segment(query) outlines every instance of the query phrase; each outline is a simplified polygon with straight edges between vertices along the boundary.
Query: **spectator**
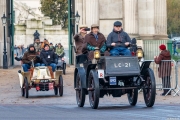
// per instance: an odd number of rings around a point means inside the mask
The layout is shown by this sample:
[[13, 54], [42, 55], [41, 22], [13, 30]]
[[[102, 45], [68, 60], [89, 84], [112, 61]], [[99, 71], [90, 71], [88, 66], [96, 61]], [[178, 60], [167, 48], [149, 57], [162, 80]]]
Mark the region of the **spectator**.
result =
[[49, 43], [47, 39], [45, 38], [41, 45], [41, 49], [44, 49], [44, 45], [47, 44], [49, 45]]
[[36, 50], [36, 52], [40, 52], [41, 50], [41, 44], [39, 39], [36, 39], [34, 43], [34, 46]]
[[64, 57], [64, 49], [62, 45], [60, 44], [62, 43], [59, 43], [57, 48], [56, 49], [56, 53], [59, 57], [63, 58], [61, 57]]
[[[162, 44], [162, 45], [159, 46], [160, 52], [159, 56], [154, 56], [154, 60], [156, 64], [159, 64], [158, 73], [160, 78], [162, 78], [162, 85], [164, 89], [163, 89], [163, 93], [160, 95], [165, 96], [170, 89], [167, 88], [171, 88], [170, 76], [171, 74], [171, 62], [169, 61], [161, 61], [164, 60], [171, 60], [171, 56], [169, 51], [167, 49], [166, 51], [166, 46]], [[168, 95], [171, 95], [171, 92], [169, 92]]]
[[52, 42], [51, 44], [50, 42], [50, 50], [55, 51], [55, 49]]
[[178, 52], [176, 50], [177, 43], [175, 39], [174, 38], [173, 45], [174, 54], [173, 54], [174, 56], [176, 52], [178, 56]]

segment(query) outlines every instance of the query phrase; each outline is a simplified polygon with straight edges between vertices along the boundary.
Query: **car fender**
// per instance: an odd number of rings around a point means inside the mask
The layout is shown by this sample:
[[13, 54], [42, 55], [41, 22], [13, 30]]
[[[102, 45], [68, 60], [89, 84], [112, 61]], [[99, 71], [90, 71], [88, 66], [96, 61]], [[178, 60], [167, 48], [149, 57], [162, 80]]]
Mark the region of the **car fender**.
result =
[[20, 84], [20, 88], [22, 88], [24, 83], [24, 75], [23, 77], [22, 73], [18, 73]]
[[87, 89], [86, 84], [86, 73], [84, 68], [83, 67], [79, 67], [75, 69], [74, 74], [74, 88], [76, 88], [76, 77], [77, 73], [78, 73], [80, 77], [81, 83], [82, 88], [83, 88]]
[[147, 68], [149, 68], [150, 65], [152, 61], [143, 61], [140, 68], [141, 74], [142, 75], [144, 75]]

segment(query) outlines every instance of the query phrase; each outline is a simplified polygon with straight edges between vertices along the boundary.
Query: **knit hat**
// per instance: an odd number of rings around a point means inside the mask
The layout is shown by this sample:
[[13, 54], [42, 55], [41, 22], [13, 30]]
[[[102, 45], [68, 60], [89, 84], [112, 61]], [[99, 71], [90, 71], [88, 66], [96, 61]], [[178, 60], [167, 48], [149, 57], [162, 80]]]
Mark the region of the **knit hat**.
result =
[[122, 26], [122, 23], [120, 21], [116, 21], [115, 23], [114, 21], [114, 26]]
[[160, 50], [166, 50], [166, 46], [163, 44], [162, 43], [159, 47]]

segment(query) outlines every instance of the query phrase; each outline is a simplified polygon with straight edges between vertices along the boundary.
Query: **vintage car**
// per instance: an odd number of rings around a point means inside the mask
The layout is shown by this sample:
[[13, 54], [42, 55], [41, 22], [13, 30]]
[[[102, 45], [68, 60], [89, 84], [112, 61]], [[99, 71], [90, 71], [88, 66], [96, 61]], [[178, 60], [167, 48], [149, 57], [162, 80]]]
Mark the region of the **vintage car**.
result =
[[58, 59], [57, 70], [62, 70], [64, 75], [66, 74], [66, 63], [64, 57], [58, 57]]
[[87, 56], [84, 54], [77, 56], [76, 57], [76, 67], [74, 73], [74, 88], [76, 91], [76, 96], [77, 104], [79, 107], [83, 107], [85, 102], [85, 96], [89, 94], [89, 99], [90, 105], [93, 109], [97, 109], [98, 107], [99, 102], [99, 98], [103, 98], [104, 95], [111, 95], [114, 97], [120, 97], [125, 94], [127, 94], [128, 100], [130, 104], [130, 105], [135, 106], [137, 102], [138, 96], [138, 90], [142, 88], [143, 92], [145, 103], [147, 107], [151, 107], [154, 105], [156, 93], [156, 86], [154, 74], [153, 69], [149, 68], [151, 61], [144, 61], [140, 67], [139, 60], [143, 57], [141, 53], [137, 53], [141, 51], [137, 51], [136, 56], [102, 56], [98, 48], [94, 51], [94, 58], [92, 61], [88, 60]]
[[62, 70], [57, 70], [54, 72], [53, 72], [51, 67], [49, 66], [43, 66], [35, 67], [32, 65], [28, 72], [24, 72], [20, 70], [18, 71], [19, 81], [20, 81], [21, 95], [26, 97], [27, 99], [29, 96], [29, 91], [31, 88], [35, 88], [38, 91], [45, 91], [54, 90], [55, 95], [58, 95], [58, 90], [60, 96], [63, 96], [63, 83]]

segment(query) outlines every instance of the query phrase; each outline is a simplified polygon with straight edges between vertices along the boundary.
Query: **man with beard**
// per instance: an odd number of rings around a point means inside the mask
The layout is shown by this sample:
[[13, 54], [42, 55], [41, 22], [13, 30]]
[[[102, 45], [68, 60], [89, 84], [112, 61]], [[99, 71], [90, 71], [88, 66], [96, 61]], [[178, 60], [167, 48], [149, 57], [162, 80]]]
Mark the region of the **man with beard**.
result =
[[58, 61], [57, 60], [57, 56], [53, 50], [50, 50], [50, 46], [47, 44], [45, 44], [44, 47], [45, 48], [41, 51], [40, 56], [40, 57], [42, 61], [42, 65], [40, 66], [51, 66], [52, 67], [52, 71], [55, 72], [57, 66], [56, 65]]
[[114, 28], [112, 32], [108, 35], [107, 40], [107, 47], [110, 48], [110, 54], [111, 56], [115, 56], [124, 55], [131, 56], [131, 53], [129, 49], [128, 48], [129, 44], [130, 46], [131, 40], [128, 34], [127, 33], [123, 31], [122, 27], [122, 23], [120, 21], [116, 21], [114, 24]]
[[34, 42], [34, 46], [36, 50], [36, 52], [40, 52], [41, 50], [41, 44], [39, 39], [36, 39]]
[[36, 67], [40, 66], [39, 60], [40, 62], [38, 55], [39, 55], [37, 51], [36, 53], [36, 50], [33, 44], [31, 44], [30, 46], [29, 44], [29, 48], [28, 51], [24, 53], [22, 60], [23, 64], [22, 65], [24, 72], [28, 72], [28, 69], [30, 69], [30, 67], [33, 63], [34, 61], [34, 66]]

